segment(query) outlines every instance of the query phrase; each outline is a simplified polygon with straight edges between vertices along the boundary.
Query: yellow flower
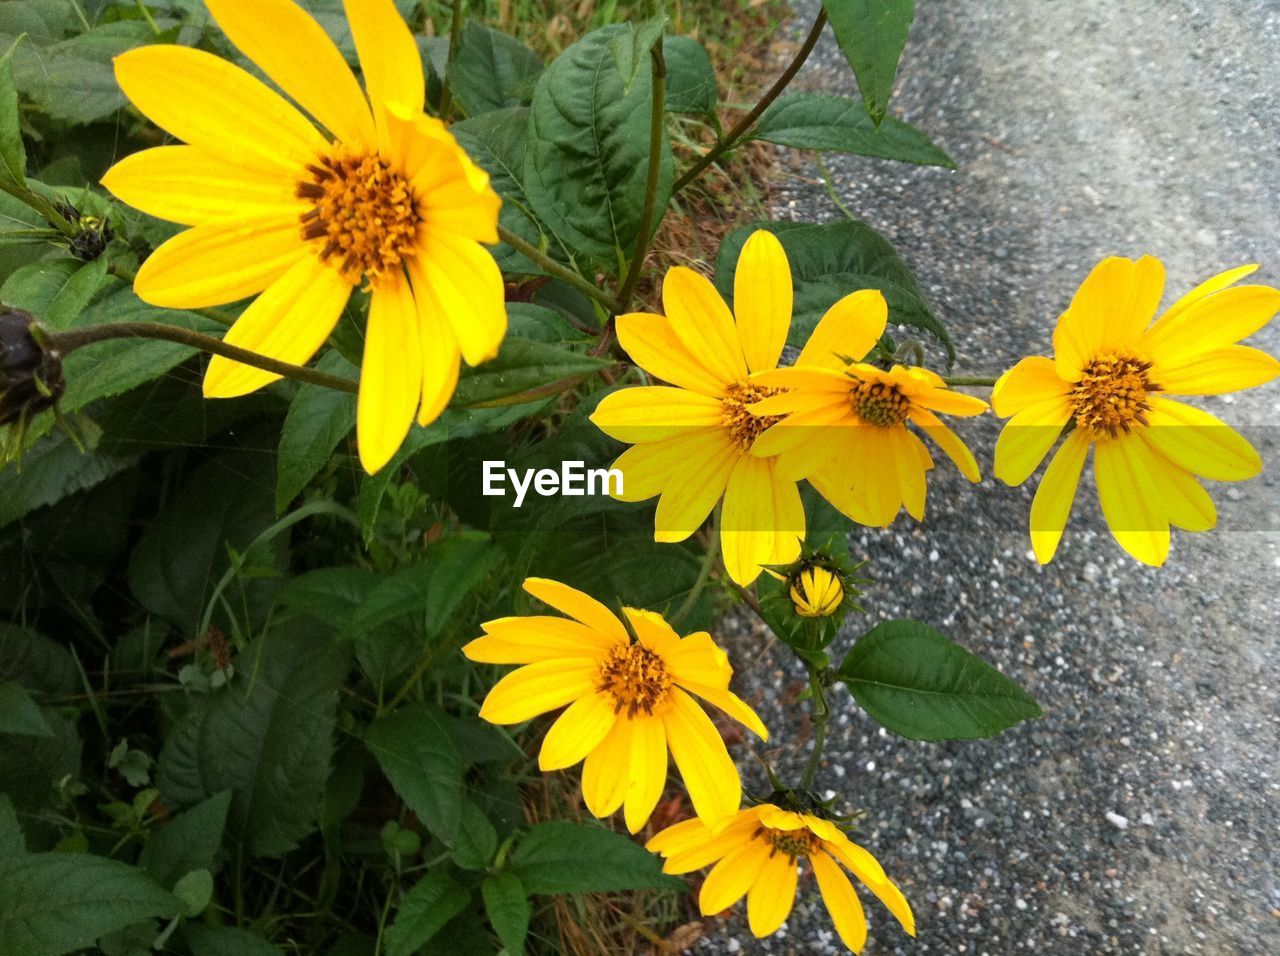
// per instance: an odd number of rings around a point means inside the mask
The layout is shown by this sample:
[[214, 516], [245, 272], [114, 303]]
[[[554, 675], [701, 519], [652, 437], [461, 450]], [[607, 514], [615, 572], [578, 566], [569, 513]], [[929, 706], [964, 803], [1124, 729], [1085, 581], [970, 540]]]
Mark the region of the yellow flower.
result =
[[661, 494], [655, 519], [655, 541], [678, 542], [693, 534], [723, 496], [721, 539], [725, 568], [731, 578], [743, 587], [754, 581], [764, 565], [789, 563], [797, 557], [804, 534], [804, 512], [796, 481], [779, 478], [774, 463], [749, 454], [753, 441], [771, 422], [748, 411], [749, 405], [775, 391], [752, 383], [750, 373], [776, 368], [790, 328], [793, 295], [790, 268], [780, 242], [768, 231], [757, 231], [745, 242], [735, 274], [735, 314], [731, 312], [709, 281], [687, 267], [673, 267], [665, 276], [662, 293], [666, 316], [638, 313], [617, 317], [618, 341], [641, 368], [671, 385], [621, 389], [605, 397], [591, 418], [594, 423], [613, 438], [635, 444], [614, 463], [624, 476], [623, 501], [641, 501]]
[[[244, 70], [202, 50], [170, 45], [145, 46], [115, 58], [116, 79], [130, 100], [150, 120], [186, 145], [165, 146], [130, 155], [108, 171], [102, 182], [118, 198], [152, 215], [191, 227], [165, 243], [142, 264], [135, 286], [138, 296], [155, 305], [174, 308], [208, 307], [257, 296], [227, 333], [224, 341], [283, 361], [306, 363], [328, 338], [355, 287], [364, 282], [372, 293], [360, 380], [357, 429], [361, 462], [370, 473], [382, 467], [402, 444], [414, 418], [427, 425], [446, 407], [456, 385], [460, 355], [472, 365], [494, 357], [507, 325], [501, 273], [482, 243], [495, 243], [499, 199], [441, 122], [424, 114], [424, 73], [417, 44], [391, 0], [345, 0], [349, 21], [363, 67], [365, 93], [323, 28], [291, 0], [205, 0], [214, 19], [234, 44], [292, 100], [293, 104]], [[280, 376], [214, 356], [205, 375], [204, 392], [208, 397], [234, 397], [259, 389]], [[292, 104], [309, 112], [323, 132]]]
[[769, 803], [741, 810], [729, 824], [716, 834], [696, 818], [671, 826], [651, 838], [646, 848], [665, 856], [664, 873], [683, 874], [714, 864], [702, 887], [698, 901], [703, 915], [716, 914], [734, 905], [746, 894], [749, 928], [758, 939], [772, 934], [786, 921], [797, 889], [799, 860], [814, 872], [823, 899], [842, 941], [854, 952], [860, 952], [868, 935], [862, 906], [841, 866], [850, 871], [889, 909], [909, 935], [915, 936], [914, 916], [905, 898], [869, 852], [853, 843], [831, 822], [809, 814], [787, 811]]
[[622, 610], [638, 641], [633, 642], [621, 620], [604, 605], [580, 591], [551, 580], [530, 577], [523, 586], [527, 592], [572, 619], [544, 616], [503, 618], [483, 624], [485, 634], [462, 649], [471, 660], [484, 663], [524, 665], [501, 679], [487, 695], [479, 716], [495, 724], [515, 724], [568, 705], [547, 731], [538, 760], [543, 771], [567, 768], [585, 759], [581, 790], [589, 811], [604, 818], [625, 804], [625, 822], [632, 833], [640, 829], [649, 818], [666, 785], [668, 747], [681, 774], [697, 815], [716, 827], [738, 810], [741, 798], [741, 779], [713, 722], [690, 695], [697, 695], [767, 740], [767, 731], [757, 715], [727, 687], [733, 672], [726, 655], [704, 631], [680, 638], [658, 613], [626, 607]]
[[867, 355], [884, 332], [888, 308], [880, 291], [864, 290], [843, 298], [822, 318], [793, 366], [753, 376], [752, 382], [786, 390], [750, 406], [755, 414], [777, 418], [777, 423], [757, 440], [751, 453], [761, 456], [778, 455], [778, 473], [785, 478], [806, 478], [830, 503], [855, 521], [872, 526], [888, 526], [903, 506], [916, 520], [923, 520], [926, 496], [926, 473], [934, 464], [924, 442], [905, 426], [910, 421], [936, 443], [972, 483], [981, 480], [977, 464], [970, 451], [935, 413], [964, 416], [980, 415], [988, 406], [977, 398], [950, 391], [941, 378], [929, 370], [896, 365], [888, 371], [855, 360]]
[[838, 610], [844, 599], [844, 590], [839, 577], [829, 569], [819, 566], [814, 566], [805, 569], [792, 581], [789, 592], [794, 609], [799, 616], [813, 618], [830, 616]]
[[1280, 362], [1262, 351], [1235, 343], [1261, 329], [1280, 308], [1280, 292], [1270, 287], [1234, 284], [1258, 267], [1245, 266], [1221, 274], [1196, 287], [1152, 323], [1162, 296], [1166, 272], [1159, 260], [1148, 256], [1139, 259], [1107, 258], [1092, 270], [1059, 320], [1053, 338], [1055, 358], [1026, 357], [999, 379], [992, 395], [996, 414], [1010, 418], [996, 445], [995, 475], [1010, 485], [1020, 484], [1034, 473], [1068, 424], [1074, 427], [1049, 464], [1037, 489], [1029, 517], [1033, 549], [1041, 564], [1051, 560], [1062, 537], [1089, 448], [1093, 446], [1095, 475], [1102, 511], [1116, 539], [1127, 552], [1144, 563], [1161, 566], [1169, 554], [1171, 525], [1190, 531], [1206, 531], [1216, 523], [1216, 507], [1196, 477], [1226, 481], [1246, 480], [1261, 471], [1261, 459], [1249, 443], [1215, 416], [1164, 396], [1221, 394], [1263, 384], [1280, 375]]

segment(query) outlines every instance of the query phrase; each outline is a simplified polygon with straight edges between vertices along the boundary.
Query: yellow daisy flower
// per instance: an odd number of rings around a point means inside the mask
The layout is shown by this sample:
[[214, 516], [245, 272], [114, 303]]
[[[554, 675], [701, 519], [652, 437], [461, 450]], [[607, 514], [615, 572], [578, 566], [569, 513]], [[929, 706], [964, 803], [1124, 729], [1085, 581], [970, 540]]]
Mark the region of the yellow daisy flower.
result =
[[607, 395], [590, 419], [609, 436], [633, 444], [613, 465], [624, 474], [622, 501], [640, 501], [660, 495], [655, 519], [655, 541], [682, 542], [701, 525], [720, 499], [724, 500], [720, 534], [726, 571], [738, 585], [750, 585], [765, 565], [790, 563], [798, 557], [806, 520], [796, 481], [779, 478], [774, 461], [750, 455], [753, 441], [771, 422], [748, 411], [748, 405], [775, 392], [750, 380], [751, 373], [776, 368], [790, 328], [793, 296], [790, 267], [781, 244], [772, 232], [753, 232], [742, 249], [735, 274], [735, 313], [730, 310], [708, 279], [685, 267], [673, 267], [664, 278], [662, 294], [666, 316], [638, 312], [617, 317], [619, 343], [642, 369], [671, 385], [626, 388]]
[[1196, 287], [1152, 323], [1163, 293], [1166, 272], [1158, 259], [1146, 256], [1138, 260], [1109, 257], [1092, 270], [1057, 323], [1053, 338], [1055, 358], [1026, 357], [999, 379], [993, 391], [993, 407], [998, 416], [1010, 418], [996, 445], [994, 474], [1010, 485], [1019, 485], [1033, 474], [1068, 425], [1072, 428], [1040, 480], [1029, 516], [1033, 549], [1040, 563], [1050, 562], [1061, 540], [1089, 448], [1093, 446], [1095, 476], [1102, 510], [1116, 540], [1132, 556], [1149, 565], [1162, 565], [1169, 553], [1170, 525], [1191, 531], [1206, 531], [1216, 523], [1216, 507], [1196, 478], [1239, 482], [1260, 472], [1261, 457], [1245, 439], [1215, 416], [1165, 396], [1220, 394], [1264, 384], [1280, 375], [1280, 362], [1264, 352], [1235, 343], [1261, 329], [1280, 309], [1280, 291], [1264, 286], [1234, 284], [1258, 268], [1252, 265], [1225, 272]]
[[633, 834], [645, 824], [666, 787], [668, 747], [698, 815], [714, 828], [735, 813], [741, 802], [741, 779], [714, 724], [690, 694], [698, 696], [767, 740], [767, 730], [752, 709], [728, 688], [733, 671], [726, 655], [704, 631], [681, 638], [659, 614], [627, 607], [622, 609], [635, 641], [622, 621], [604, 605], [576, 589], [548, 579], [529, 578], [524, 590], [571, 619], [550, 616], [508, 617], [483, 624], [484, 635], [463, 647], [467, 657], [480, 663], [524, 665], [502, 678], [487, 695], [479, 715], [494, 724], [516, 724], [568, 705], [547, 731], [538, 758], [542, 771], [563, 769], [583, 761], [582, 794], [590, 812], [603, 819], [625, 804], [625, 824]]
[[[211, 14], [228, 37], [292, 102], [244, 70], [203, 50], [156, 44], [126, 52], [114, 60], [117, 80], [132, 103], [151, 121], [186, 145], [163, 146], [128, 156], [108, 171], [102, 182], [116, 197], [154, 216], [192, 227], [164, 243], [142, 265], [134, 287], [140, 298], [159, 307], [188, 308], [215, 306], [257, 296], [227, 333], [226, 342], [284, 361], [304, 364], [328, 338], [355, 287], [363, 282], [372, 293], [360, 382], [357, 429], [361, 462], [370, 473], [379, 470], [399, 448], [415, 416], [424, 425], [438, 417], [456, 386], [460, 355], [472, 365], [494, 357], [507, 325], [501, 273], [482, 243], [495, 243], [499, 198], [440, 121], [424, 114], [424, 74], [418, 46], [391, 0], [346, 0], [345, 5], [363, 70], [364, 93], [337, 48], [318, 23], [291, 0], [205, 0]], [[226, 398], [250, 393], [280, 377], [215, 355], [204, 378], [205, 396]]]
[[714, 915], [732, 906], [746, 894], [749, 928], [758, 939], [778, 931], [789, 915], [797, 889], [799, 860], [815, 874], [820, 893], [841, 939], [851, 951], [860, 952], [867, 939], [867, 924], [861, 904], [843, 868], [851, 872], [889, 909], [909, 935], [915, 936], [914, 918], [908, 902], [871, 853], [851, 841], [833, 823], [810, 814], [793, 812], [768, 803], [740, 810], [732, 822], [716, 833], [695, 817], [658, 832], [647, 844], [648, 849], [665, 857], [664, 873], [685, 874], [713, 864], [698, 897], [702, 915]]
[[789, 593], [793, 607], [798, 616], [812, 618], [830, 616], [840, 608], [844, 600], [845, 594], [839, 576], [826, 567], [814, 566], [803, 570], [790, 584]]
[[922, 440], [906, 427], [910, 421], [939, 446], [971, 482], [981, 479], [974, 455], [936, 414], [971, 416], [981, 414], [988, 406], [980, 399], [948, 390], [942, 378], [927, 369], [895, 365], [890, 371], [855, 360], [868, 354], [884, 332], [888, 312], [882, 293], [866, 289], [841, 299], [821, 320], [793, 366], [753, 376], [753, 383], [785, 390], [750, 406], [752, 412], [777, 422], [754, 443], [752, 455], [778, 457], [778, 474], [784, 478], [806, 478], [830, 503], [855, 521], [872, 526], [888, 526], [903, 506], [916, 520], [923, 520], [926, 496], [926, 472], [933, 467], [933, 460]]

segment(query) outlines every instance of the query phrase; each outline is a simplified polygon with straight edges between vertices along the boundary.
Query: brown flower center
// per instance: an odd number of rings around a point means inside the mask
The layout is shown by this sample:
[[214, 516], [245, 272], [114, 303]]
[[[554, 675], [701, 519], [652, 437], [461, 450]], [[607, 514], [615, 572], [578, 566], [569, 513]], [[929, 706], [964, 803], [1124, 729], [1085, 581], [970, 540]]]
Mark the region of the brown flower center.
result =
[[1127, 434], [1135, 423], [1147, 425], [1146, 413], [1150, 410], [1148, 394], [1162, 389], [1151, 382], [1148, 374], [1152, 364], [1129, 356], [1106, 355], [1089, 362], [1070, 394], [1076, 426], [1088, 430], [1096, 437], [1107, 435], [1115, 438], [1121, 430]]
[[599, 691], [611, 693], [616, 702], [615, 712], [620, 713], [625, 707], [628, 717], [634, 717], [641, 711], [651, 716], [654, 708], [665, 700], [672, 684], [672, 678], [662, 658], [639, 643], [615, 646], [601, 666]]
[[854, 412], [866, 423], [884, 428], [900, 424], [907, 418], [911, 402], [892, 384], [874, 381], [858, 381], [852, 389], [850, 399]]
[[753, 835], [761, 837], [772, 846], [771, 857], [779, 851], [793, 858], [806, 857], [820, 847], [820, 840], [813, 832], [806, 828], [791, 830], [780, 830], [761, 826]]
[[336, 154], [307, 167], [306, 176], [298, 183], [296, 195], [313, 203], [312, 208], [301, 216], [303, 239], [321, 243], [320, 258], [326, 261], [332, 259], [345, 276], [356, 282], [362, 275], [372, 278], [397, 267], [415, 251], [421, 216], [418, 200], [410, 183], [383, 158], [369, 154]]
[[722, 412], [724, 424], [733, 439], [744, 451], [749, 449], [759, 435], [785, 416], [758, 416], [749, 411], [748, 406], [769, 397], [782, 393], [784, 389], [754, 384], [744, 380], [729, 385], [722, 400]]

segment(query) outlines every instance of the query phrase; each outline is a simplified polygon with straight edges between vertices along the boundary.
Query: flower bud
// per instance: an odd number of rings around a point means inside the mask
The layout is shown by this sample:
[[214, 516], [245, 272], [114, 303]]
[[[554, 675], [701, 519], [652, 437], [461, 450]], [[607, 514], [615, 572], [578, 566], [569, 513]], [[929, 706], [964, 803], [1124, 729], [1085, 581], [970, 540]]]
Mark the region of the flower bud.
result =
[[813, 618], [826, 617], [838, 612], [843, 603], [845, 595], [844, 588], [838, 574], [827, 568], [816, 565], [804, 569], [791, 579], [789, 593], [794, 610], [800, 617]]
[[32, 332], [34, 318], [26, 312], [0, 307], [0, 426], [22, 421], [54, 405], [65, 389], [60, 353], [44, 348]]
[[54, 205], [58, 213], [76, 228], [76, 234], [68, 243], [71, 253], [81, 261], [88, 262], [95, 260], [104, 252], [114, 235], [111, 225], [105, 220], [97, 216], [81, 214], [77, 208], [69, 203], [60, 202]]

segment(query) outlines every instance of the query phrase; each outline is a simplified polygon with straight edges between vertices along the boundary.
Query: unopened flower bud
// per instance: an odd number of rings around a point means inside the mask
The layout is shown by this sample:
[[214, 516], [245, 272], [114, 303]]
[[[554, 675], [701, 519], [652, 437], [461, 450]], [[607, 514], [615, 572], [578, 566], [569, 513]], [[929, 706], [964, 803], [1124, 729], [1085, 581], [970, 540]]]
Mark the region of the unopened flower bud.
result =
[[790, 587], [790, 596], [794, 610], [800, 616], [810, 618], [827, 617], [837, 612], [842, 605], [845, 595], [844, 588], [838, 575], [831, 570], [821, 566], [811, 566], [801, 571], [792, 579]]
[[76, 235], [69, 242], [70, 252], [81, 261], [89, 262], [98, 258], [106, 249], [114, 234], [109, 222], [97, 216], [81, 214], [71, 203], [60, 202], [55, 204], [58, 213], [76, 228]]
[[0, 307], [0, 426], [22, 421], [54, 405], [65, 389], [60, 355], [43, 347], [32, 332], [34, 318], [26, 312]]

